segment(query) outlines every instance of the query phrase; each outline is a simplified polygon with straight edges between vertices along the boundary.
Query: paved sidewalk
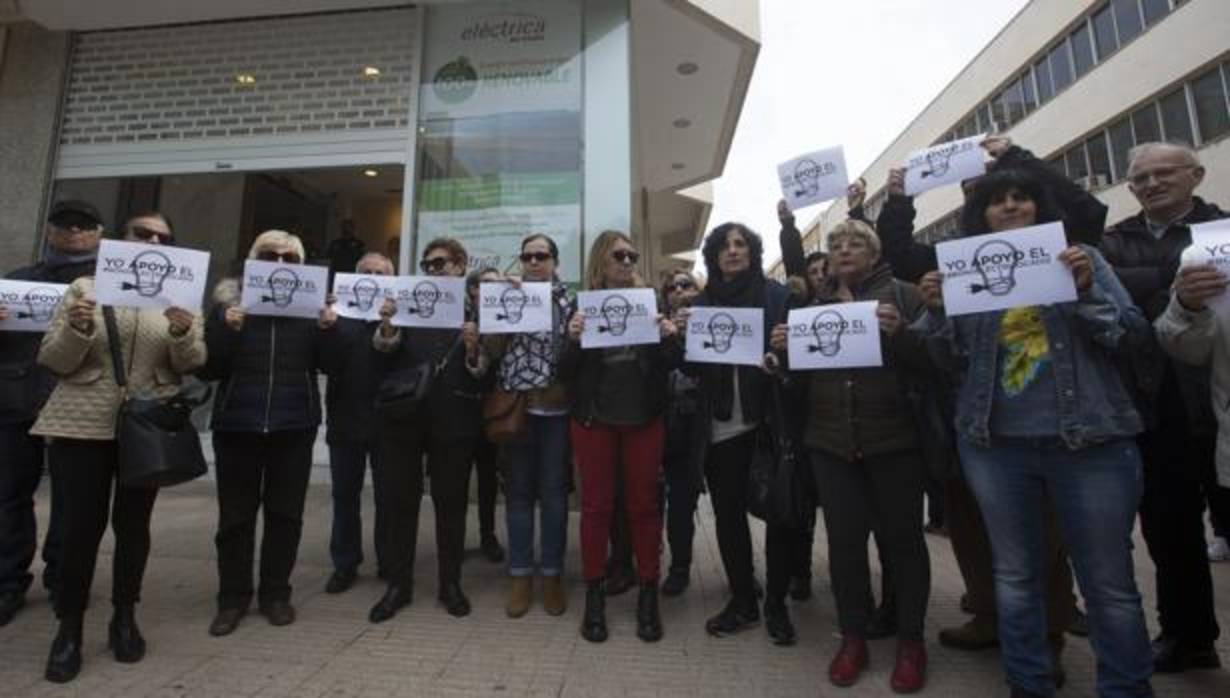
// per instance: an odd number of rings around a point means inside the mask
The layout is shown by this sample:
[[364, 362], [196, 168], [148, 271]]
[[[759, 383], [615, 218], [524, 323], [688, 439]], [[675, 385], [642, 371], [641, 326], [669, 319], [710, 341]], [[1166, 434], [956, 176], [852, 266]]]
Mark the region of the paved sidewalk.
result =
[[[873, 642], [871, 669], [855, 689], [835, 689], [823, 678], [828, 658], [837, 646], [834, 607], [828, 585], [822, 529], [816, 551], [815, 598], [792, 608], [801, 637], [796, 648], [774, 648], [760, 629], [720, 641], [705, 635], [702, 622], [724, 604], [724, 588], [707, 499], [702, 500], [692, 587], [682, 598], [662, 600], [666, 637], [655, 646], [643, 643], [634, 636], [635, 592], [609, 601], [611, 639], [603, 645], [589, 645], [577, 633], [584, 586], [573, 578], [569, 612], [561, 618], [548, 617], [539, 606], [517, 621], [503, 615], [505, 583], [501, 568], [474, 557], [466, 562], [464, 585], [475, 611], [465, 620], [448, 617], [435, 600], [435, 557], [430, 502], [424, 503], [416, 601], [391, 622], [369, 625], [366, 613], [381, 593], [370, 558], [356, 587], [344, 595], [328, 596], [321, 590], [330, 570], [327, 549], [330, 509], [327, 486], [311, 487], [301, 554], [294, 581], [299, 620], [289, 628], [274, 628], [253, 613], [233, 636], [220, 640], [207, 635], [216, 583], [212, 538], [216, 514], [212, 483], [199, 482], [162, 493], [154, 517], [154, 543], [139, 618], [150, 646], [146, 659], [138, 665], [118, 665], [106, 650], [111, 539], [105, 538], [86, 627], [85, 667], [79, 679], [65, 688], [47, 683], [40, 676], [55, 625], [43, 592], [33, 589], [28, 607], [0, 635], [0, 696], [80, 695], [92, 698], [154, 696], [277, 696], [345, 698], [375, 696], [888, 696], [894, 641]], [[924, 694], [949, 698], [996, 698], [1006, 696], [996, 652], [970, 654], [947, 650], [933, 640], [938, 628], [963, 621], [958, 605], [962, 587], [947, 539], [928, 536], [934, 578], [927, 633], [931, 655], [930, 681]], [[1230, 671], [1155, 678], [1157, 695], [1171, 697], [1230, 697]], [[1070, 683], [1060, 696], [1093, 696], [1093, 662], [1087, 641], [1071, 637], [1065, 657]], [[1230, 564], [1214, 565], [1221, 621], [1230, 626]], [[1148, 605], [1152, 604], [1152, 565], [1138, 544], [1137, 571]], [[576, 513], [570, 529], [570, 568], [579, 569]], [[1230, 664], [1230, 627], [1219, 646], [1224, 661]], [[477, 546], [475, 515], [471, 512], [470, 546]], [[44, 487], [39, 513], [47, 510]]]

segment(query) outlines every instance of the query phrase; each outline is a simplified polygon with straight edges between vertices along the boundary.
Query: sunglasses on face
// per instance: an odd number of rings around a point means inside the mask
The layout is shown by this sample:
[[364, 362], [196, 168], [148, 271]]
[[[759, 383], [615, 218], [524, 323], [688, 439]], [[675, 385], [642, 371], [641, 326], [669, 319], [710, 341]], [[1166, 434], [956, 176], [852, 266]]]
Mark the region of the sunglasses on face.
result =
[[668, 284], [667, 289], [675, 291], [684, 291], [691, 290], [695, 285], [691, 280], [681, 279]]
[[549, 253], [541, 252], [522, 252], [519, 258], [521, 262], [527, 264], [532, 262], [543, 263], [553, 258]]
[[421, 271], [425, 273], [430, 273], [443, 271], [447, 265], [451, 262], [451, 258], [444, 256], [437, 256], [421, 260], [419, 266]]
[[168, 232], [160, 231], [138, 226], [130, 226], [129, 229], [130, 234], [140, 240], [147, 241], [156, 238], [160, 244], [169, 244], [174, 240], [174, 236]]
[[281, 253], [270, 250], [258, 252], [257, 259], [261, 261], [291, 263], [297, 263], [301, 262], [300, 256], [294, 252], [285, 252]]
[[69, 232], [75, 229], [84, 232], [94, 231], [100, 224], [87, 217], [74, 214], [68, 214], [49, 221], [56, 228], [65, 232]]
[[613, 259], [621, 264], [634, 265], [639, 261], [640, 256], [637, 252], [629, 250], [617, 250], [612, 253]]

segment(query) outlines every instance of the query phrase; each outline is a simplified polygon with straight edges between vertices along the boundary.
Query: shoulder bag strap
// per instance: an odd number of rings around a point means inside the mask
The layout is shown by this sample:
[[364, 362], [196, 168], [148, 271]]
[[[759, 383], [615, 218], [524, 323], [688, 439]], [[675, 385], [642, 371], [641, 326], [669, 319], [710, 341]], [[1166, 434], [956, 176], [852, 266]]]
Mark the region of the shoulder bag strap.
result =
[[102, 310], [112, 364], [114, 380], [121, 388], [127, 387], [127, 377], [122, 358], [122, 349], [120, 343], [118, 325], [113, 307], [103, 305]]

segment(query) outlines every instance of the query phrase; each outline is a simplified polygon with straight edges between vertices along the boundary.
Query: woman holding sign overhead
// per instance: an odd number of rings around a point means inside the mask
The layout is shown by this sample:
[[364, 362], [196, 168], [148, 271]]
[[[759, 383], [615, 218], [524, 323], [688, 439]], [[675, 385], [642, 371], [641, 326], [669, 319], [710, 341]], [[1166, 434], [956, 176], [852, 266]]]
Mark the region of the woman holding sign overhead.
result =
[[[241, 307], [238, 283], [225, 279], [214, 292], [217, 304], [205, 326], [209, 357], [201, 378], [218, 381], [212, 420], [219, 512], [216, 542], [220, 583], [217, 614], [208, 631], [215, 636], [227, 636], [237, 628], [252, 601], [255, 534], [258, 512], [264, 515], [258, 595], [259, 610], [273, 626], [285, 626], [295, 621], [289, 580], [295, 563], [302, 530], [302, 517], [311, 468], [313, 445], [322, 414], [316, 374], [322, 365], [322, 352], [329, 349], [337, 316], [330, 307], [321, 308], [317, 319], [250, 314]], [[277, 262], [290, 274], [304, 261], [304, 248], [298, 236], [272, 229], [257, 236], [249, 252], [249, 261]], [[252, 274], [244, 274], [245, 281], [253, 282]]]
[[[719, 549], [733, 597], [722, 611], [705, 622], [708, 634], [721, 637], [758, 625], [761, 615], [755, 588], [747, 493], [748, 471], [759, 426], [768, 419], [771, 411], [771, 377], [759, 367], [713, 363], [687, 363], [684, 370], [699, 379], [699, 409], [693, 441], [694, 456], [703, 466], [715, 515]], [[765, 327], [762, 354], [767, 351], [768, 329], [786, 320], [789, 290], [763, 275], [763, 245], [760, 237], [741, 223], [724, 223], [709, 232], [701, 249], [709, 281], [693, 306], [763, 309]], [[764, 610], [767, 631], [776, 644], [794, 644], [796, 635], [785, 602], [792, 569], [793, 548], [797, 530], [768, 524], [766, 535], [767, 592]], [[678, 312], [677, 324], [686, 329], [689, 311]]]
[[[46, 679], [60, 683], [73, 680], [81, 668], [82, 624], [93, 579], [99, 545], [110, 518], [115, 536], [112, 593], [113, 615], [108, 628], [109, 644], [117, 662], [132, 663], [142, 660], [147, 647], [134, 617], [150, 547], [150, 520], [158, 489], [121, 486], [116, 480], [119, 454], [116, 438], [117, 415], [126, 396], [164, 398], [178, 392], [183, 376], [206, 362], [200, 317], [186, 310], [172, 307], [166, 310], [103, 307], [96, 302], [94, 278], [82, 276], [69, 287], [43, 338], [37, 361], [59, 377], [56, 387], [30, 433], [49, 439], [49, 465], [64, 502], [64, 544], [56, 611], [61, 622], [46, 665]], [[150, 213], [135, 220], [148, 235], [136, 233], [137, 225], [126, 226], [126, 241], [165, 245], [171, 238], [170, 228], [160, 215]], [[117, 362], [125, 375], [116, 375]], [[118, 383], [126, 380], [127, 391]]]
[[[813, 332], [820, 345], [807, 347], [840, 359], [841, 344], [829, 343], [867, 322], [843, 319], [842, 304], [872, 301], [879, 326], [879, 355], [882, 365], [870, 360], [855, 368], [822, 368], [808, 371], [802, 381], [807, 394], [804, 438], [822, 502], [830, 553], [832, 586], [836, 599], [843, 642], [829, 669], [830, 681], [839, 686], [853, 685], [868, 662], [870, 572], [866, 544], [872, 531], [894, 575], [898, 637], [897, 659], [890, 686], [898, 692], [914, 692], [924, 687], [927, 658], [922, 636], [930, 585], [929, 560], [922, 528], [925, 467], [920, 449], [928, 436], [919, 433], [907, 394], [933, 369], [921, 340], [904, 328], [924, 310], [916, 287], [895, 280], [888, 265], [882, 261], [879, 241], [870, 225], [849, 219], [827, 234], [829, 274], [818, 295], [818, 305], [832, 309], [819, 313], [806, 329], [809, 343]], [[775, 327], [770, 343], [778, 351], [786, 350], [790, 328], [784, 324]], [[819, 320], [836, 320], [836, 333], [823, 327]], [[845, 337], [847, 350], [853, 338]]]
[[[1131, 350], [1150, 335], [1147, 323], [1099, 252], [1085, 245], [1072, 245], [1055, 256], [1072, 272], [1077, 300], [946, 317], [940, 272], [924, 275], [919, 288], [930, 309], [919, 326], [926, 328], [936, 357], [954, 372], [958, 391], [955, 423], [963, 472], [982, 510], [992, 546], [1002, 659], [1009, 683], [1022, 695], [1050, 695], [1056, 690], [1049, 660], [1044, 590], [1045, 569], [1046, 499], [1051, 500], [1087, 606], [1092, 645], [1098, 660], [1097, 689], [1101, 696], [1151, 695], [1152, 656], [1139, 594], [1133, 576], [1131, 534], [1141, 494], [1141, 465], [1134, 438], [1143, 426], [1114, 362], [1114, 353]], [[1012, 171], [994, 173], [980, 180], [966, 205], [963, 224], [967, 234], [1000, 233], [1059, 220], [1048, 191], [1030, 176]], [[964, 286], [952, 285], [948, 293], [966, 292]]]
[[[590, 291], [620, 290], [616, 294], [590, 296], [581, 302], [568, 327], [569, 341], [561, 357], [560, 375], [571, 383], [571, 437], [581, 477], [581, 548], [587, 592], [581, 635], [591, 642], [607, 640], [604, 580], [608, 536], [614, 511], [617, 478], [621, 481], [640, 585], [637, 612], [637, 637], [650, 643], [663, 637], [657, 594], [661, 517], [658, 507], [658, 488], [665, 434], [663, 416], [667, 399], [667, 353], [678, 354], [674, 325], [657, 315], [656, 309], [625, 290], [644, 288], [643, 297], [654, 298], [637, 273], [638, 254], [628, 234], [606, 230], [592, 243], [585, 282]], [[617, 334], [638, 344], [605, 341], [602, 348], [582, 349], [582, 334]], [[642, 335], [633, 340], [633, 322], [653, 331], [654, 343], [645, 343]]]

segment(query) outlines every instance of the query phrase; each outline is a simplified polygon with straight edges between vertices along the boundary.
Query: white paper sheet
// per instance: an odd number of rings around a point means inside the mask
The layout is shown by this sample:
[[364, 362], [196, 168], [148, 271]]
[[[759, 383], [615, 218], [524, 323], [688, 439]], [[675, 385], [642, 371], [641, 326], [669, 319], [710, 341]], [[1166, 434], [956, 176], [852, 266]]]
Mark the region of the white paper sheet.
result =
[[660, 343], [661, 335], [657, 320], [658, 315], [655, 291], [645, 288], [590, 291], [577, 293], [578, 311], [584, 314], [585, 323], [581, 338], [581, 345], [584, 349]]
[[100, 242], [95, 273], [95, 293], [98, 304], [120, 307], [163, 309], [174, 307], [200, 313], [207, 280], [210, 256], [208, 252], [179, 247], [107, 239]]
[[957, 183], [969, 178], [983, 175], [986, 171], [986, 162], [984, 152], [980, 145], [986, 138], [985, 134], [941, 144], [913, 152], [907, 160], [905, 180], [905, 188], [907, 196], [914, 196], [929, 190]]
[[1027, 306], [1076, 301], [1077, 293], [1072, 273], [1057, 257], [1068, 247], [1061, 222], [1040, 225], [943, 242], [935, 245], [939, 268], [943, 275], [943, 295], [946, 314], [953, 316]]
[[552, 286], [547, 282], [523, 282], [518, 286], [504, 282], [485, 282], [480, 285], [479, 329], [481, 334], [501, 334], [542, 332], [551, 330], [552, 315], [551, 300]]
[[379, 313], [385, 299], [395, 295], [395, 284], [397, 277], [382, 275], [338, 273], [334, 277], [332, 292], [336, 298], [334, 309], [339, 316], [368, 321], [381, 319]]
[[788, 318], [788, 349], [789, 363], [792, 370], [828, 369], [860, 367], [878, 367], [883, 365], [881, 338], [876, 312], [879, 303], [874, 301], [813, 306], [790, 311]]
[[396, 278], [395, 296], [397, 303], [397, 312], [393, 318], [393, 325], [407, 327], [448, 328], [459, 328], [465, 323], [465, 279], [461, 277], [408, 276]]
[[692, 307], [687, 324], [685, 360], [692, 362], [760, 366], [766, 351], [762, 308]]
[[849, 185], [849, 181], [842, 146], [820, 150], [797, 157], [778, 166], [778, 175], [783, 196], [791, 211], [845, 196]]
[[326, 267], [263, 261], [250, 259], [245, 262], [241, 306], [245, 311], [253, 315], [307, 318], [317, 319], [325, 304], [328, 276], [328, 271]]
[[68, 286], [63, 284], [0, 279], [0, 304], [8, 310], [8, 319], [0, 323], [0, 331], [29, 332], [45, 332]]

